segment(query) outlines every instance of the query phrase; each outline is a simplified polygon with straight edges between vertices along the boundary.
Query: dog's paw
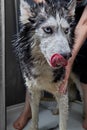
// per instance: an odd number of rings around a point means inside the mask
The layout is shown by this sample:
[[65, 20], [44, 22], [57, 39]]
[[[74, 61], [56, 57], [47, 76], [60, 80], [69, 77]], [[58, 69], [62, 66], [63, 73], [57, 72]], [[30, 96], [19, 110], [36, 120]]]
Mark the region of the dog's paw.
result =
[[38, 130], [38, 128], [36, 127], [30, 126], [29, 130]]
[[29, 130], [39, 130], [34, 128], [33, 128], [29, 128]]
[[52, 114], [55, 115], [59, 115], [59, 109], [56, 108], [52, 110]]

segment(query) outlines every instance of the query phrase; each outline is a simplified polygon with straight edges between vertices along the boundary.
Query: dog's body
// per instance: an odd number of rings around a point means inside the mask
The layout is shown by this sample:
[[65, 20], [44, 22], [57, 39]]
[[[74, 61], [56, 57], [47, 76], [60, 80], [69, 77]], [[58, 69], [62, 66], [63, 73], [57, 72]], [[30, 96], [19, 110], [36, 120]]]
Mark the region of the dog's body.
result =
[[59, 108], [60, 117], [59, 122], [59, 129], [61, 130], [65, 130], [67, 129], [68, 109], [68, 95], [67, 93], [62, 95], [58, 92], [59, 87], [61, 83], [63, 80], [65, 72], [65, 63], [68, 59], [72, 49], [73, 43], [73, 33], [74, 29], [73, 25], [74, 19], [74, 14], [75, 10], [76, 2], [75, 0], [71, 0], [69, 3], [65, 1], [57, 0], [52, 1], [50, 0], [46, 0], [46, 2], [38, 5], [35, 4], [34, 7], [30, 7], [25, 1], [21, 0], [21, 4], [20, 8], [21, 12], [20, 16], [20, 20], [22, 24], [22, 28], [20, 32], [19, 38], [15, 44], [16, 52], [19, 58], [20, 64], [25, 82], [25, 83], [28, 88], [30, 96], [30, 102], [32, 113], [32, 124], [30, 129], [33, 130], [38, 130], [38, 120], [39, 104], [41, 95], [41, 91], [45, 90], [53, 94], [58, 104]]

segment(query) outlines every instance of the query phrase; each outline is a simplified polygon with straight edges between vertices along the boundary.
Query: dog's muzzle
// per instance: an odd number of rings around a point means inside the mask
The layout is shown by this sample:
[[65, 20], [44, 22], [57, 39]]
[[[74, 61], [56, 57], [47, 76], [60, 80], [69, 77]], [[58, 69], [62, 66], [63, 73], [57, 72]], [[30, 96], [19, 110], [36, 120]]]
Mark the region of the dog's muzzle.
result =
[[53, 68], [54, 68], [60, 65], [61, 66], [65, 67], [67, 65], [67, 61], [62, 55], [58, 54], [55, 54], [51, 56], [51, 58], [50, 63]]

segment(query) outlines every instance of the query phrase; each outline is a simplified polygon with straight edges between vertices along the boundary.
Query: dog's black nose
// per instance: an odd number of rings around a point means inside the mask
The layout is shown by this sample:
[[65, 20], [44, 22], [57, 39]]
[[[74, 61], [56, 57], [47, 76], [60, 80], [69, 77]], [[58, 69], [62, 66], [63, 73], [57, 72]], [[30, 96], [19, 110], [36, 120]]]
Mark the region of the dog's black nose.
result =
[[71, 56], [72, 58], [72, 54], [70, 53], [63, 53], [61, 54], [67, 61]]

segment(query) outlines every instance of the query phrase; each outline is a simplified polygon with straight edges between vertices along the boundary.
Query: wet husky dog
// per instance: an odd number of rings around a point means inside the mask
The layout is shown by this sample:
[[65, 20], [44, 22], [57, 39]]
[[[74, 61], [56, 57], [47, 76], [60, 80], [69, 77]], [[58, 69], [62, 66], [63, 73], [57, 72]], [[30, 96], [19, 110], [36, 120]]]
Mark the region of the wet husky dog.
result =
[[20, 2], [20, 17], [21, 27], [18, 39], [14, 45], [15, 45], [16, 53], [19, 58], [21, 69], [25, 82], [25, 83], [28, 88], [30, 96], [30, 102], [32, 113], [32, 121], [31, 125], [30, 130], [38, 130], [38, 120], [39, 104], [41, 95], [41, 91], [44, 90], [49, 92], [54, 95], [59, 107], [59, 129], [61, 130], [65, 130], [67, 129], [68, 109], [68, 98], [67, 93], [62, 95], [58, 92], [58, 89], [64, 77], [65, 71], [65, 66], [67, 65], [67, 61], [71, 55], [72, 48], [74, 35], [73, 36], [74, 28], [74, 17], [76, 4], [76, 0], [72, 0], [68, 1], [64, 0], [46, 0], [45, 3], [36, 4], [36, 3], [31, 7], [28, 3], [22, 0]]

